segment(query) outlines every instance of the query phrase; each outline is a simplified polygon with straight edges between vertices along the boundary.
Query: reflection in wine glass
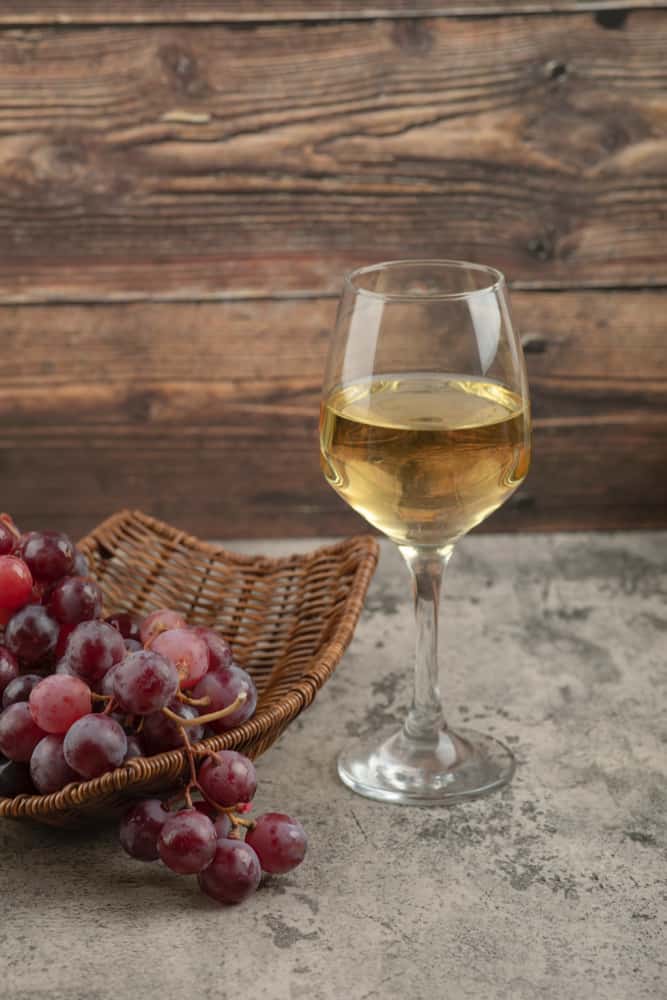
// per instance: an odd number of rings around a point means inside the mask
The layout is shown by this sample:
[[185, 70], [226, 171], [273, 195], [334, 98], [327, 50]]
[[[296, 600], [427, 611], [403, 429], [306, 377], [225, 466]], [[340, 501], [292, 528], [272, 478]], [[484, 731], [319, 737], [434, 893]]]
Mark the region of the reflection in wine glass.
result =
[[457, 540], [500, 506], [526, 477], [530, 461], [530, 423], [527, 383], [520, 345], [512, 327], [503, 275], [493, 269], [456, 261], [398, 261], [361, 269], [346, 277], [324, 381], [320, 426], [322, 468], [329, 483], [352, 507], [397, 544], [413, 576], [417, 622], [417, 651], [413, 703], [401, 731], [356, 744], [343, 752], [338, 763], [340, 778], [355, 790], [370, 797], [405, 803], [444, 803], [479, 795], [509, 781], [515, 765], [510, 750], [488, 736], [471, 732], [452, 733], [444, 721], [438, 688], [437, 624], [441, 577]]

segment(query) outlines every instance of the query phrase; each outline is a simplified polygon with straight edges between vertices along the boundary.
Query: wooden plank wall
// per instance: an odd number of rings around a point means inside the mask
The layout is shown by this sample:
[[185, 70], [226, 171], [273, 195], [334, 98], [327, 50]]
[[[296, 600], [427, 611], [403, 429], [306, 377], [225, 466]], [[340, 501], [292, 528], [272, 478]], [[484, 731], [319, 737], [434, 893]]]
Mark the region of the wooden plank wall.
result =
[[137, 505], [203, 535], [222, 537], [340, 533], [361, 524], [323, 483], [318, 466], [316, 429], [319, 383], [342, 271], [359, 264], [400, 256], [462, 257], [492, 263], [507, 272], [527, 353], [535, 419], [534, 468], [522, 491], [487, 523], [493, 531], [667, 526], [667, 3], [491, 2], [361, 4], [273, 0], [269, 3], [26, 0], [0, 9], [0, 501], [30, 526], [53, 524], [79, 534], [120, 505]]

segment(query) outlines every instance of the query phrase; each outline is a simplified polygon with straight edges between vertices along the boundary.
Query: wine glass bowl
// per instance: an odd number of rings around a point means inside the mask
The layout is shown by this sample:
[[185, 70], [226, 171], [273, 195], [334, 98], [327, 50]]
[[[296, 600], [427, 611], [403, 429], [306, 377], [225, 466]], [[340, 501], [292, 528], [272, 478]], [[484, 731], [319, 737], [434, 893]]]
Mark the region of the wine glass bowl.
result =
[[400, 732], [349, 748], [339, 758], [339, 774], [345, 783], [366, 796], [401, 802], [449, 802], [476, 795], [507, 782], [515, 766], [510, 750], [485, 735], [451, 732], [445, 723], [439, 698], [437, 660], [437, 621], [441, 578], [456, 541], [500, 506], [525, 479], [530, 462], [530, 421], [526, 375], [520, 344], [512, 326], [504, 278], [496, 269], [455, 261], [396, 261], [357, 270], [345, 279], [323, 387], [320, 426], [320, 448], [324, 477], [348, 504], [397, 544], [413, 575], [418, 636], [414, 702]]

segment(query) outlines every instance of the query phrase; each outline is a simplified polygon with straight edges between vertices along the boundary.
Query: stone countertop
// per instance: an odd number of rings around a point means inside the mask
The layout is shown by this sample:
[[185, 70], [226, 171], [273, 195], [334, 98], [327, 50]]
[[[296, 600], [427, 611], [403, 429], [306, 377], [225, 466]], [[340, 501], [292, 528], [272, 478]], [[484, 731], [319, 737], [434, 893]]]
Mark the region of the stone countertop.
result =
[[[408, 578], [396, 552], [386, 544], [354, 641], [333, 679], [260, 763], [257, 810], [285, 810], [300, 818], [310, 835], [309, 855], [300, 870], [272, 880], [239, 908], [221, 908], [198, 893], [194, 880], [176, 876], [160, 865], [142, 865], [121, 853], [114, 828], [72, 833], [0, 820], [0, 995], [6, 1000], [237, 999], [304, 1000], [465, 1000], [625, 1000], [667, 998], [667, 884], [665, 877], [667, 786], [667, 533], [474, 537], [462, 541], [447, 572], [442, 619], [442, 686], [451, 723], [468, 722], [508, 741], [520, 762], [512, 786], [485, 799], [445, 809], [404, 808], [367, 801], [346, 790], [335, 777], [334, 756], [348, 738], [401, 719], [409, 700], [413, 633]], [[261, 546], [267, 552], [288, 552], [300, 546], [291, 542]]]

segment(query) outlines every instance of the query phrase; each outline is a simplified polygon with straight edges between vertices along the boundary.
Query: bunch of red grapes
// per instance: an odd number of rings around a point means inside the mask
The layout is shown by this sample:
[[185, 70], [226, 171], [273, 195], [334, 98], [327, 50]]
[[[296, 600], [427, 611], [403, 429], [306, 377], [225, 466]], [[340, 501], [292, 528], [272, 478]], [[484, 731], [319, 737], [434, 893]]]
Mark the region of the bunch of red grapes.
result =
[[253, 820], [244, 819], [257, 785], [253, 762], [235, 751], [214, 752], [196, 745], [205, 737], [234, 728], [253, 716], [258, 695], [251, 675], [234, 663], [230, 647], [212, 628], [190, 627], [177, 612], [163, 608], [140, 620], [126, 611], [103, 618], [103, 597], [84, 556], [66, 535], [50, 531], [21, 534], [9, 515], [0, 514], [0, 625], [5, 629], [0, 651], [0, 796], [56, 792], [71, 783], [96, 778], [135, 758], [184, 747], [190, 763], [190, 782], [176, 801], [184, 800], [184, 809], [149, 798], [132, 807], [121, 822], [121, 844], [130, 855], [144, 861], [160, 859], [177, 873], [198, 874], [201, 890], [223, 903], [239, 902], [258, 888], [262, 870], [271, 873], [288, 872], [303, 860], [307, 838], [300, 824], [284, 814], [270, 813]]

